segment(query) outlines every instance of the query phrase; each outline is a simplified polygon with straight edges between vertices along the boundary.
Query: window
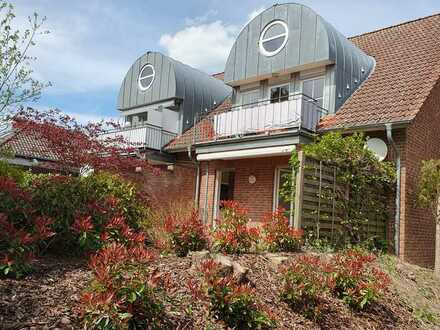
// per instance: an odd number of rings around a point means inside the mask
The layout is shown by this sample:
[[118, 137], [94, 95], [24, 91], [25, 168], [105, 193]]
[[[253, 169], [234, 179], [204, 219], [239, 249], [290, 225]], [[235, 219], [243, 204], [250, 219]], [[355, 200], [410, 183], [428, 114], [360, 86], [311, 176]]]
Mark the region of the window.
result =
[[227, 200], [233, 200], [234, 196], [235, 170], [231, 169], [227, 169], [225, 170], [218, 170], [216, 173], [215, 191], [215, 195], [214, 200], [215, 200], [214, 207], [214, 217], [217, 218], [220, 216], [219, 212], [221, 208], [220, 201]]
[[155, 72], [154, 67], [150, 64], [146, 64], [141, 70], [138, 79], [138, 86], [140, 90], [144, 91], [150, 88], [154, 80], [155, 76]]
[[303, 80], [302, 87], [302, 93], [307, 96], [310, 97], [315, 100], [320, 107], [323, 107], [324, 84], [324, 77], [318, 77], [311, 79]]
[[275, 174], [274, 200], [274, 209], [281, 208], [285, 209], [286, 211], [290, 211], [290, 201], [285, 201], [283, 197], [282, 199], [281, 192], [282, 188], [288, 181], [288, 177], [290, 173], [290, 169], [288, 168], [277, 168]]
[[283, 48], [287, 42], [288, 38], [288, 25], [283, 21], [277, 20], [268, 24], [263, 30], [260, 36], [259, 45], [259, 49], [262, 54], [266, 56], [273, 56], [280, 52]]
[[277, 103], [281, 102], [286, 101], [289, 99], [289, 84], [285, 84], [285, 85], [278, 86], [274, 86], [270, 88], [270, 103]]
[[130, 115], [126, 117], [126, 122], [129, 123], [130, 126], [137, 126], [142, 125], [147, 123], [148, 119], [148, 112], [146, 112], [141, 114], [135, 115]]
[[258, 88], [257, 90], [253, 90], [242, 92], [240, 92], [241, 98], [241, 104], [245, 106], [246, 105], [252, 105], [258, 102], [259, 101], [260, 91]]

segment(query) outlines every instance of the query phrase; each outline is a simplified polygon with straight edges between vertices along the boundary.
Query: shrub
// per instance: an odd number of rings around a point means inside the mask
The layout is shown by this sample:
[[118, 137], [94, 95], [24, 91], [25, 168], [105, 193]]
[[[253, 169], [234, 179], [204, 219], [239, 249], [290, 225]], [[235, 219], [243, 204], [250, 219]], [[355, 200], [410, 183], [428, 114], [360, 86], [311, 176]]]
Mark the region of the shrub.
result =
[[177, 217], [173, 215], [169, 215], [165, 221], [165, 231], [170, 237], [170, 242], [172, 247], [178, 256], [186, 256], [189, 251], [199, 251], [204, 249], [207, 245], [208, 240], [204, 226], [200, 220], [199, 215], [197, 210], [192, 210], [190, 213], [182, 217]]
[[161, 279], [163, 274], [152, 272], [148, 269], [148, 265], [156, 258], [154, 254], [140, 246], [129, 248], [121, 244], [113, 243], [91, 257], [90, 264], [93, 274], [93, 279], [90, 286], [82, 298], [82, 311], [84, 315], [84, 324], [87, 329], [144, 329], [148, 328], [159, 329], [163, 324], [162, 315], [163, 311], [162, 298], [163, 292]]
[[[36, 177], [30, 188], [30, 192], [33, 197], [33, 206], [40, 215], [51, 217], [54, 221], [53, 227], [57, 235], [51, 244], [53, 250], [74, 253], [102, 248], [104, 242], [100, 242], [101, 235], [106, 238], [110, 232], [106, 226], [116, 218], [120, 218], [125, 223], [120, 229], [125, 231], [139, 228], [138, 222], [146, 213], [146, 201], [139, 196], [134, 185], [124, 180], [118, 176], [105, 173], [99, 173], [86, 177], [78, 177], [54, 175], [48, 175]], [[85, 225], [89, 227], [80, 227]]]
[[0, 270], [3, 275], [10, 276], [14, 276], [19, 279], [31, 271], [31, 263], [37, 251], [38, 246], [41, 242], [55, 234], [49, 229], [52, 222], [50, 218], [39, 217], [32, 219], [32, 223], [19, 227], [10, 221], [5, 214], [0, 213]]
[[247, 224], [249, 223], [248, 211], [235, 201], [221, 201], [222, 213], [221, 220], [218, 220], [212, 234], [213, 243], [212, 246], [213, 250], [230, 254], [237, 254], [249, 251], [254, 243], [259, 239], [259, 230], [256, 228], [248, 228]]
[[[210, 302], [210, 311], [216, 319], [223, 321], [228, 327], [236, 329], [257, 329], [270, 328], [274, 326], [274, 322], [265, 312], [261, 311], [261, 307], [254, 301], [255, 291], [247, 284], [238, 284], [232, 275], [223, 276], [220, 271], [218, 264], [211, 259], [205, 261], [201, 264], [200, 269], [204, 277], [203, 289], [204, 293], [202, 296]], [[197, 297], [201, 297], [200, 293]]]
[[332, 283], [327, 276], [328, 267], [319, 257], [311, 256], [300, 256], [289, 265], [281, 269], [281, 274], [283, 282], [282, 297], [292, 308], [303, 313], [307, 317], [315, 320], [320, 318], [325, 294]]
[[278, 210], [263, 217], [262, 234], [263, 243], [270, 252], [292, 252], [300, 250], [302, 243], [301, 239], [304, 231], [296, 229], [290, 227], [288, 218], [284, 214], [284, 210], [278, 208]]
[[334, 283], [333, 290], [334, 294], [350, 306], [357, 309], [363, 309], [378, 299], [389, 285], [390, 281], [389, 277], [382, 271], [372, 265], [376, 258], [374, 255], [357, 250], [351, 249], [333, 256], [331, 260], [331, 273], [329, 275]]

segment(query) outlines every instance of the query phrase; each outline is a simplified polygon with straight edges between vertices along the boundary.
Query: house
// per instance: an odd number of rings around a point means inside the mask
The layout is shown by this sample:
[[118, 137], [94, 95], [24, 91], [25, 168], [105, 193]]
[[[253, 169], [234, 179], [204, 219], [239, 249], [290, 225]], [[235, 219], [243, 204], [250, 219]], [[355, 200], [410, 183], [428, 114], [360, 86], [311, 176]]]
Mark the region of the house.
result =
[[[394, 225], [395, 236], [391, 231], [388, 238], [394, 242], [396, 254], [406, 261], [432, 268], [434, 260], [435, 229], [430, 213], [415, 206], [417, 179], [422, 159], [440, 158], [440, 28], [440, 13], [349, 38], [345, 37], [323, 18], [306, 6], [289, 3], [271, 6], [248, 23], [237, 37], [225, 65], [224, 73], [210, 77], [158, 53], [148, 53], [135, 62], [125, 78], [120, 91], [118, 106], [129, 123], [129, 130], [138, 130], [138, 123], [158, 126], [162, 133], [169, 130], [173, 135], [152, 143], [146, 130], [140, 134], [145, 141], [146, 159], [168, 167], [167, 186], [155, 181], [155, 189], [172, 199], [184, 195], [196, 204], [207, 223], [218, 217], [220, 199], [233, 199], [239, 201], [249, 209], [251, 218], [256, 222], [265, 213], [283, 205], [278, 193], [292, 150], [312, 141], [319, 135], [332, 130], [348, 132], [361, 131], [384, 142], [388, 149], [387, 158], [397, 163], [398, 187], [393, 204], [397, 205], [389, 222]], [[161, 121], [153, 125], [153, 119], [158, 113]], [[168, 91], [163, 93], [164, 83], [168, 85]], [[171, 187], [173, 180], [182, 182]]]

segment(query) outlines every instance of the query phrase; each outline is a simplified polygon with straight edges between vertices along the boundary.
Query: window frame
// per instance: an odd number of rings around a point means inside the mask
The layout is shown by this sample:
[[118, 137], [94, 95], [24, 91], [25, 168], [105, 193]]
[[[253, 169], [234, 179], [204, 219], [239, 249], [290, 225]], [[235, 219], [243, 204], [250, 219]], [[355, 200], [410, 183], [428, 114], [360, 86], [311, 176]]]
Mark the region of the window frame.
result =
[[[156, 72], [155, 71], [154, 66], [150, 63], [146, 63], [141, 69], [138, 76], [138, 87], [141, 91], [145, 91], [149, 89], [152, 85], [155, 79]], [[151, 82], [146, 87], [142, 86], [141, 81], [146, 79], [152, 77]], [[142, 76], [142, 74], [147, 67], [151, 68], [153, 73], [145, 76]]]
[[290, 97], [290, 84], [291, 86], [290, 82], [286, 82], [284, 83], [273, 85], [268, 86], [268, 100], [270, 104], [275, 103], [279, 103], [284, 102], [286, 101], [280, 101], [280, 95], [278, 98], [279, 101], [277, 102], [272, 102], [271, 94], [271, 90], [275, 88], [280, 88], [286, 86], [288, 87], [288, 93], [286, 102], [287, 101], [288, 101]]
[[[280, 187], [281, 175], [282, 171], [284, 171], [289, 172], [290, 168], [286, 165], [287, 166], [278, 166], [275, 168], [274, 175], [274, 181], [273, 188], [274, 186], [273, 195], [273, 202], [272, 209], [274, 213], [278, 208], [279, 206], [279, 195]], [[293, 201], [291, 201], [290, 205], [290, 209], [286, 211], [289, 213], [289, 225], [293, 227]]]
[[[313, 100], [319, 105], [319, 100], [322, 100], [322, 105], [319, 107], [323, 108], [324, 107], [325, 95], [325, 78], [326, 78], [325, 74], [321, 74], [315, 76], [303, 79], [301, 79], [301, 93], [306, 96]], [[317, 79], [321, 79], [323, 80], [323, 84], [322, 97], [321, 97], [318, 99], [314, 98], [314, 96], [305, 94], [304, 91], [304, 82], [316, 80], [319, 80]], [[312, 92], [314, 95], [314, 91], [315, 87], [313, 84], [313, 92]]]
[[[269, 57], [273, 56], [277, 54], [284, 48], [287, 43], [289, 36], [289, 31], [287, 23], [281, 20], [274, 20], [265, 26], [260, 35], [258, 43], [259, 47], [259, 50], [262, 55]], [[280, 47], [273, 51], [267, 51], [265, 48], [263, 44], [268, 41], [270, 41], [278, 38], [282, 36], [283, 36], [285, 37]], [[281, 25], [284, 29], [285, 32], [281, 34], [272, 37], [266, 38], [264, 38], [264, 36], [271, 27], [278, 24]]]

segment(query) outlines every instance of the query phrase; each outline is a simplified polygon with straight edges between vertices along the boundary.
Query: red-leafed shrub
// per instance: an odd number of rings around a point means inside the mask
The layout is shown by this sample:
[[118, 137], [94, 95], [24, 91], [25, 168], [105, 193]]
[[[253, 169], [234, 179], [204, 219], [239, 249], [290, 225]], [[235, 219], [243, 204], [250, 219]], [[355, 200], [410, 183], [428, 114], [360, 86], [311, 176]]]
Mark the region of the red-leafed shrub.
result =
[[[34, 209], [40, 214], [51, 217], [54, 221], [53, 227], [57, 235], [51, 242], [50, 248], [57, 252], [76, 254], [99, 249], [109, 240], [123, 242], [138, 234], [138, 222], [146, 216], [147, 203], [138, 193], [135, 185], [116, 175], [101, 172], [85, 177], [79, 177], [55, 175], [36, 176], [29, 190], [33, 200]], [[140, 236], [135, 238], [140, 240]]]
[[237, 202], [235, 201], [221, 201], [221, 219], [217, 220], [216, 225], [212, 232], [212, 250], [230, 254], [236, 254], [248, 252], [259, 237], [259, 230], [256, 228], [249, 228], [248, 225], [249, 220], [248, 211]]
[[363, 309], [378, 299], [384, 292], [389, 285], [390, 281], [389, 277], [383, 272], [373, 265], [376, 258], [373, 254], [369, 254], [362, 251], [352, 249], [334, 255], [331, 259], [331, 271], [329, 275], [334, 284], [333, 289], [334, 294], [341, 299], [347, 304], [357, 309]]
[[283, 282], [282, 298], [296, 310], [303, 313], [307, 317], [315, 320], [320, 318], [322, 308], [325, 294], [333, 284], [328, 276], [328, 265], [322, 262], [319, 257], [303, 255], [297, 258], [289, 265], [281, 269], [281, 273]]
[[29, 221], [24, 227], [23, 223], [19, 226], [8, 219], [6, 215], [0, 213], [0, 271], [2, 275], [13, 276], [19, 278], [27, 274], [31, 269], [31, 263], [37, 251], [38, 246], [41, 242], [54, 235], [50, 228], [52, 223], [51, 219], [43, 217], [37, 217]]
[[284, 209], [279, 209], [264, 216], [262, 222], [262, 238], [264, 246], [271, 252], [294, 252], [300, 250], [302, 243], [303, 230], [291, 228], [289, 225], [289, 220], [284, 214]]
[[200, 267], [204, 280], [201, 286], [197, 287], [192, 283], [190, 283], [190, 289], [198, 299], [207, 299], [210, 303], [210, 311], [215, 318], [224, 322], [229, 328], [238, 329], [262, 329], [274, 327], [275, 323], [254, 299], [255, 295], [254, 289], [248, 284], [243, 284], [237, 283], [236, 279], [231, 275], [224, 276], [221, 272], [218, 264], [211, 259], [202, 262]]
[[190, 213], [186, 214], [182, 217], [178, 217], [174, 215], [169, 215], [165, 220], [164, 230], [169, 236], [171, 245], [178, 256], [186, 256], [189, 251], [200, 251], [207, 247], [208, 240], [205, 227], [201, 221], [197, 210], [192, 210]]
[[90, 266], [93, 273], [93, 279], [90, 286], [82, 298], [82, 309], [84, 316], [85, 327], [89, 329], [158, 329], [163, 327], [163, 310], [164, 288], [166, 284], [165, 277], [161, 273], [150, 270], [148, 266], [155, 260], [156, 255], [150, 251], [140, 246], [129, 248], [121, 244], [113, 243], [93, 255], [90, 260]]

